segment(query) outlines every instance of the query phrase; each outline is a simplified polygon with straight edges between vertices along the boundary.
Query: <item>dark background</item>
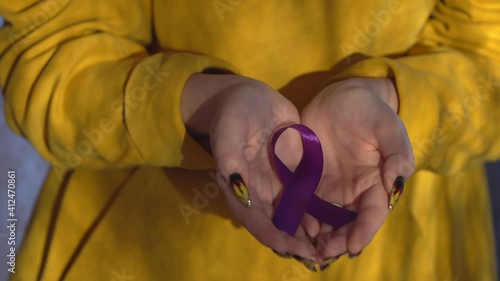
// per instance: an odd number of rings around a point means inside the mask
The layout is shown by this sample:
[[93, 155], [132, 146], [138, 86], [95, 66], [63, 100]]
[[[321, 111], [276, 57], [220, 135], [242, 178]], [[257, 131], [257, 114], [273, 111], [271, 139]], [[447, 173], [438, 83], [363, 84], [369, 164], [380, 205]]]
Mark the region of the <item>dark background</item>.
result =
[[491, 199], [494, 218], [496, 242], [497, 264], [497, 269], [500, 270], [500, 161], [495, 163], [491, 163], [487, 165], [488, 177], [489, 184], [490, 188], [490, 197]]

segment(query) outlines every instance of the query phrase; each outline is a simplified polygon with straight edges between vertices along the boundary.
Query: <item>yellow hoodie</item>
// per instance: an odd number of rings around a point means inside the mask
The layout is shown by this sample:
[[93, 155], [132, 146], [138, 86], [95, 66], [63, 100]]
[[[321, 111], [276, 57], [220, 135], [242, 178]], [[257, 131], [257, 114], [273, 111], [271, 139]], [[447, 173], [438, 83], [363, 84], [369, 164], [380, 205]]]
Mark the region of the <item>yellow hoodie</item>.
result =
[[[39, 153], [53, 164], [38, 200], [30, 227], [18, 258], [12, 280], [391, 280], [494, 280], [496, 275], [489, 201], [482, 164], [486, 159], [500, 159], [500, 3], [496, 0], [366, 0], [304, 1], [212, 0], [208, 1], [138, 0], [0, 0], [0, 13], [7, 23], [0, 31], [0, 84], [4, 91], [6, 117], [12, 129], [30, 140]], [[297, 262], [279, 258], [249, 235], [233, 218], [216, 186], [211, 158], [186, 132], [180, 113], [180, 96], [187, 78], [210, 67], [221, 68], [260, 80], [279, 90], [300, 108], [304, 107], [326, 83], [352, 77], [390, 77], [395, 79], [400, 100], [399, 114], [407, 128], [416, 158], [418, 172], [408, 181], [403, 198], [369, 246], [354, 261], [342, 257], [324, 273], [310, 273]]]

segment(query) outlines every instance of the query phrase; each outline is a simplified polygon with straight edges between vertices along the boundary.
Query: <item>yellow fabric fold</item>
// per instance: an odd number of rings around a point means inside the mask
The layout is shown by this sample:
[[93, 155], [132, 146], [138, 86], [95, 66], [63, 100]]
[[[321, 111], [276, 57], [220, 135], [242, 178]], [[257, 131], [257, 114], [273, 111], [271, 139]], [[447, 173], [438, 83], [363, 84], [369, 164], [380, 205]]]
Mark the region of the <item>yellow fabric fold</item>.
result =
[[491, 122], [500, 118], [500, 54], [498, 50], [500, 43], [500, 5], [485, 1], [476, 1], [467, 5], [462, 1], [447, 1], [446, 5], [440, 1], [424, 30], [418, 43], [404, 54], [394, 58], [382, 57], [368, 57], [349, 66], [340, 73], [329, 79], [327, 83], [347, 79], [351, 77], [389, 77], [395, 79], [399, 98], [399, 115], [407, 128], [414, 152], [417, 169], [427, 169], [443, 174], [452, 174], [486, 160], [494, 160], [500, 158], [500, 127], [498, 122]]
[[[6, 104], [5, 110], [10, 127], [30, 140], [41, 155], [61, 170], [90, 167], [98, 169], [136, 165], [181, 166], [196, 168], [209, 168], [213, 166], [209, 155], [186, 133], [180, 113], [180, 98], [184, 84], [192, 74], [201, 72], [208, 67], [224, 68], [236, 72], [230, 65], [216, 58], [188, 53], [170, 52], [150, 55], [142, 44], [150, 41], [148, 16], [141, 13], [147, 6], [141, 1], [134, 2], [138, 7], [134, 11], [134, 6], [117, 8], [118, 3], [106, 1], [90, 9], [84, 8], [82, 3], [53, 0], [37, 4], [16, 13], [11, 12], [12, 7], [6, 3], [0, 3], [0, 12], [4, 12], [10, 24], [3, 28], [0, 34], [0, 52], [4, 53], [0, 62], [0, 83], [4, 89]], [[198, 154], [197, 158], [186, 159], [186, 151], [194, 150]], [[24, 22], [18, 19], [43, 19], [40, 24], [29, 21]], [[74, 14], [76, 24], [64, 25]], [[86, 12], [77, 14], [78, 9]], [[135, 26], [136, 19], [141, 25]], [[123, 22], [127, 18], [131, 21]]]

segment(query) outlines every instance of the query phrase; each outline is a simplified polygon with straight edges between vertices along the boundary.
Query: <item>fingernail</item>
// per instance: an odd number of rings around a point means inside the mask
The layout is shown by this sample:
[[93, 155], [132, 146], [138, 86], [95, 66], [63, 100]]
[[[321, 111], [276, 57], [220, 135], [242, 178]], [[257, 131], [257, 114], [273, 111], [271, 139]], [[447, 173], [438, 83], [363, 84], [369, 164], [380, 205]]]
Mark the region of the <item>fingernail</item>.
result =
[[363, 251], [361, 251], [356, 254], [349, 253], [349, 255], [348, 255], [350, 259], [354, 259], [358, 257], [361, 253]]
[[331, 264], [337, 260], [337, 258], [328, 258], [323, 261], [324, 264], [320, 266], [320, 270], [323, 271], [327, 270], [330, 266]]
[[230, 183], [235, 193], [239, 200], [244, 206], [249, 207], [251, 206], [251, 202], [249, 197], [249, 193], [247, 188], [242, 178], [239, 173], [235, 173], [231, 175], [230, 176]]
[[271, 250], [277, 255], [283, 258], [292, 258], [293, 255], [289, 253], [284, 253], [284, 254], [274, 250], [274, 249]]
[[305, 232], [307, 238], [312, 245], [315, 246], [317, 245], [317, 240], [313, 238], [306, 232], [306, 234]]
[[348, 253], [347, 252], [347, 251], [343, 253], [336, 256], [335, 259], [338, 259]]
[[300, 262], [309, 270], [313, 272], [317, 272], [316, 266], [316, 262], [315, 261], [300, 257], [301, 256], [294, 255], [293, 256], [296, 260]]
[[404, 179], [402, 176], [398, 176], [395, 181], [391, 191], [389, 206], [389, 209], [392, 210], [394, 209], [398, 202], [401, 195], [402, 195], [404, 187]]

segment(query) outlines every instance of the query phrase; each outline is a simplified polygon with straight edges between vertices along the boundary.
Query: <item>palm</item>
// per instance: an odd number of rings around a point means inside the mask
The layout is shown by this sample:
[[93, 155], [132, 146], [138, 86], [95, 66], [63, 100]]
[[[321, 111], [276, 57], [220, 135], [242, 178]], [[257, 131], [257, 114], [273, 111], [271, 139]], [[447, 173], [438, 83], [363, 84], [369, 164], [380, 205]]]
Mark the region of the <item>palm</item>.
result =
[[399, 119], [392, 109], [369, 91], [357, 88], [349, 91], [320, 94], [302, 113], [302, 123], [315, 131], [321, 141], [325, 161], [322, 178], [317, 190], [316, 194], [326, 201], [341, 205], [350, 210], [358, 212], [358, 219], [336, 231], [329, 226], [322, 224], [310, 216], [306, 217], [303, 224], [309, 234], [317, 239], [320, 243], [317, 247], [317, 255], [319, 259], [337, 256], [348, 251], [354, 254], [360, 251], [371, 239], [387, 216], [388, 212], [388, 201], [387, 178], [396, 178], [390, 173], [384, 172], [388, 168], [386, 163], [391, 154], [384, 154], [386, 147], [392, 145], [385, 135], [390, 129], [400, 133], [397, 137], [406, 143], [406, 133]]
[[[245, 92], [233, 92], [227, 99], [215, 118], [211, 131], [211, 143], [215, 159], [218, 164], [218, 172], [221, 176], [219, 182], [220, 186], [228, 186], [227, 177], [236, 171], [241, 174], [249, 191], [251, 203], [250, 209], [242, 205], [230, 189], [223, 188], [228, 203], [234, 214], [247, 229], [263, 244], [283, 253], [288, 252], [307, 257], [314, 257], [314, 249], [308, 242], [303, 230], [298, 232], [303, 234], [296, 237], [289, 236], [272, 225], [273, 203], [284, 188], [272, 167], [268, 149], [268, 142], [270, 137], [275, 130], [285, 125], [299, 122], [300, 118], [293, 104], [277, 93], [273, 92], [263, 95], [250, 94]], [[292, 146], [300, 146], [300, 140], [290, 137], [284, 137], [281, 148], [289, 151]], [[289, 152], [283, 162], [289, 163], [300, 156], [300, 151], [295, 154]]]
[[[323, 151], [327, 152], [324, 156], [325, 161], [323, 177], [317, 192], [323, 199], [342, 205], [357, 212], [359, 197], [366, 189], [373, 187], [377, 183], [381, 183], [381, 172], [383, 165], [383, 160], [372, 131], [365, 129], [372, 127], [373, 119], [368, 118], [359, 103], [351, 96], [349, 101], [342, 102], [351, 104], [332, 104], [332, 113], [328, 114], [331, 118], [316, 118], [307, 113], [302, 115], [304, 124], [316, 132], [321, 141]], [[320, 114], [319, 110], [314, 110], [315, 114]]]

